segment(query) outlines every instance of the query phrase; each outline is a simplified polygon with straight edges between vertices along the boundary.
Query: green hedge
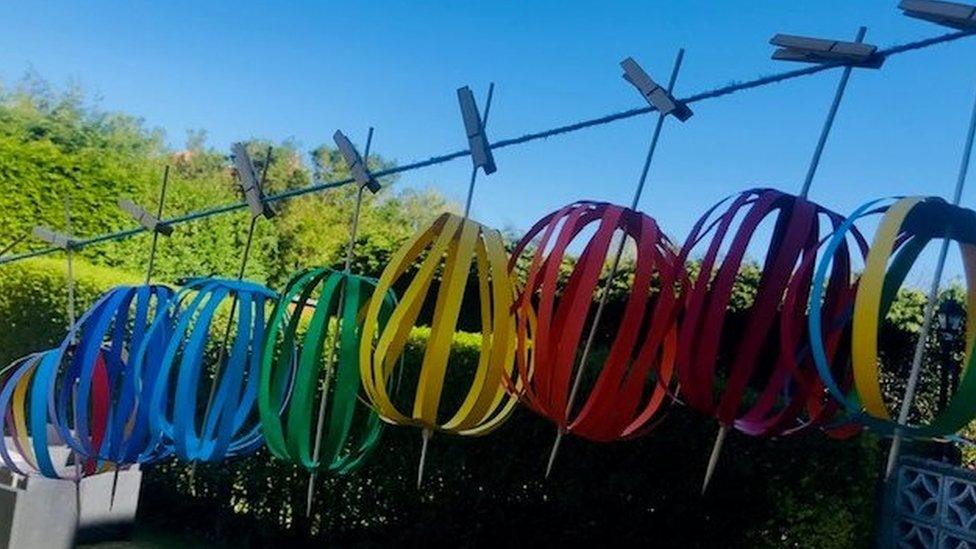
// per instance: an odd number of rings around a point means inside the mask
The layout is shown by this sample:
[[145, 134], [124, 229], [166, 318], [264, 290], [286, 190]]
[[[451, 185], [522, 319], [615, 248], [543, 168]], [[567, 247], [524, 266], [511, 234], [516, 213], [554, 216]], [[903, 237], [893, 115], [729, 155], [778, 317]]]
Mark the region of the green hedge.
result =
[[[39, 258], [0, 266], [0, 364], [5, 364], [28, 353], [49, 348], [59, 342], [66, 332], [68, 321], [68, 301], [66, 261], [63, 256], [59, 258]], [[78, 316], [107, 289], [117, 285], [139, 283], [143, 280], [139, 275], [113, 269], [95, 266], [83, 261], [75, 260], [73, 268], [75, 279], [76, 309]]]

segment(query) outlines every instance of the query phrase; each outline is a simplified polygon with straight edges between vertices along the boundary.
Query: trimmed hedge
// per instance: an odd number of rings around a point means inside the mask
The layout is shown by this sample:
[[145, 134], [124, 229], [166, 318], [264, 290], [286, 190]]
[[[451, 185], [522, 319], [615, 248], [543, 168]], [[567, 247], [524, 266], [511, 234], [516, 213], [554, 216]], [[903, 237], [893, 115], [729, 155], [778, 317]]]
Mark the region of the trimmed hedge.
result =
[[[68, 300], [66, 260], [62, 258], [39, 258], [0, 266], [0, 333], [0, 364], [4, 365], [31, 352], [47, 349], [60, 342], [67, 330], [68, 320]], [[92, 265], [84, 261], [74, 260], [73, 267], [75, 281], [76, 311], [78, 316], [107, 289], [117, 285], [142, 283], [143, 278], [136, 274]]]

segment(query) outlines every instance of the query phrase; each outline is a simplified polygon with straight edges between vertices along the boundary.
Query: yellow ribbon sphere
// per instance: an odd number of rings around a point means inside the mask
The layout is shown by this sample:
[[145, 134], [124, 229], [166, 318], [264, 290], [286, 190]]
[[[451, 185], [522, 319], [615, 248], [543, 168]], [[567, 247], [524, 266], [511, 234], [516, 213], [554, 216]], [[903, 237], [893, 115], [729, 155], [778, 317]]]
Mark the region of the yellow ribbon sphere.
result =
[[[381, 321], [382, 299], [371, 299], [365, 319], [360, 354], [360, 365], [363, 387], [380, 416], [389, 423], [422, 427], [427, 432], [439, 431], [464, 435], [482, 435], [499, 426], [512, 412], [518, 400], [506, 391], [503, 379], [512, 373], [516, 348], [515, 320], [512, 312], [516, 289], [507, 272], [507, 257], [500, 232], [454, 214], [443, 214], [428, 228], [422, 231], [396, 253], [380, 277], [373, 296], [383, 296], [412, 267], [417, 268], [385, 325]], [[470, 384], [460, 405], [451, 413], [440, 414], [445, 379], [449, 372], [451, 349], [473, 259], [476, 268], [481, 325], [481, 339], [478, 363], [475, 372], [450, 371], [452, 379], [469, 376]], [[429, 337], [423, 350], [411, 411], [401, 411], [397, 404], [409, 401], [411, 384], [405, 383], [396, 390], [397, 398], [391, 397], [391, 379], [397, 368], [403, 368], [402, 358], [411, 329], [415, 326], [438, 270], [441, 278], [437, 287]]]

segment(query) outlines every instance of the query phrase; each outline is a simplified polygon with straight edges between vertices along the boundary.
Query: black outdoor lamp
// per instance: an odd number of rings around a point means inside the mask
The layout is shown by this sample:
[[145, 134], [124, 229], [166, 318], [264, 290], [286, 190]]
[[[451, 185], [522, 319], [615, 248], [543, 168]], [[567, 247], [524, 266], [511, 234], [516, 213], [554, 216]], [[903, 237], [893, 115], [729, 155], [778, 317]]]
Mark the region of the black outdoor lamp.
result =
[[[951, 298], [943, 300], [936, 313], [936, 320], [938, 328], [941, 353], [940, 367], [939, 410], [944, 410], [948, 403], [950, 393], [954, 391], [958, 384], [959, 372], [959, 365], [955, 359], [955, 353], [959, 347], [959, 342], [965, 338], [964, 325], [966, 318], [966, 309], [957, 301]], [[947, 462], [958, 463], [961, 457], [959, 449], [952, 443], [942, 444], [942, 459]]]
[[963, 333], [963, 327], [966, 317], [966, 312], [963, 306], [957, 301], [953, 299], [946, 299], [939, 306], [936, 317], [938, 325], [942, 352], [942, 359], [940, 367], [941, 378], [939, 398], [939, 409], [944, 409], [947, 404], [949, 394], [955, 387], [958, 382], [958, 366], [954, 359], [954, 353], [958, 347], [958, 342], [965, 337]]

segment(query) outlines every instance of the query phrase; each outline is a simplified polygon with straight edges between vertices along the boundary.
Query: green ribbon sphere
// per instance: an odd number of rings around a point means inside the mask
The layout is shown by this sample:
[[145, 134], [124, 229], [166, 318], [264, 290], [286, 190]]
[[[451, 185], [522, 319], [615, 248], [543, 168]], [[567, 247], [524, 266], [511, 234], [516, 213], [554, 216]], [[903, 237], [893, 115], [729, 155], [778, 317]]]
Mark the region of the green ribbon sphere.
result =
[[[343, 474], [356, 469], [376, 446], [381, 430], [381, 421], [375, 413], [359, 400], [360, 381], [359, 364], [359, 347], [365, 310], [375, 288], [376, 280], [323, 268], [313, 268], [299, 272], [292, 278], [274, 309], [264, 348], [258, 398], [262, 430], [268, 447], [274, 456], [295, 463], [310, 471], [327, 470]], [[383, 299], [381, 325], [385, 323], [395, 303], [394, 294], [388, 293]], [[322, 434], [318, 433], [318, 411], [316, 403], [324, 407]], [[321, 447], [317, 460], [312, 447], [319, 435]], [[302, 319], [311, 310], [311, 318], [306, 327]], [[319, 382], [324, 369], [324, 383]]]

